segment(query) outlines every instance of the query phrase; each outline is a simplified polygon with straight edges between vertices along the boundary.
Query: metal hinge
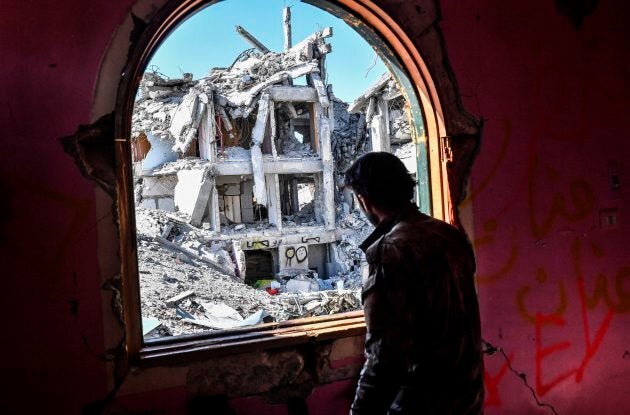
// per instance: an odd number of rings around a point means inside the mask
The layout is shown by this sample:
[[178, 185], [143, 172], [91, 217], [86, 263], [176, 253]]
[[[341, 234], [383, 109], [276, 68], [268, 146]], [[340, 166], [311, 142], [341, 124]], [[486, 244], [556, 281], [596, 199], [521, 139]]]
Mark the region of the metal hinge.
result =
[[446, 136], [445, 137], [441, 137], [442, 143], [442, 158], [443, 162], [451, 162], [453, 161], [453, 157], [452, 148], [450, 142], [450, 137]]

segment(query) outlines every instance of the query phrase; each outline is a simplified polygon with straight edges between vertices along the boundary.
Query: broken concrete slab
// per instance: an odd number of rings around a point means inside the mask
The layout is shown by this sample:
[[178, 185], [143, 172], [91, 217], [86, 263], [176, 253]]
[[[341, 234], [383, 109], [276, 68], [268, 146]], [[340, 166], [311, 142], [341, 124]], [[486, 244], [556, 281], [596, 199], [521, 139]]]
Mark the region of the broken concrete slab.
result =
[[190, 170], [181, 170], [177, 172], [177, 184], [174, 191], [174, 199], [175, 205], [179, 211], [190, 216], [190, 223], [196, 226], [200, 225], [207, 206], [213, 184], [213, 178], [209, 176], [207, 169], [192, 169]]
[[292, 293], [302, 292], [306, 293], [310, 292], [319, 291], [319, 285], [316, 280], [310, 278], [302, 277], [297, 277], [290, 280], [286, 283], [286, 291]]
[[175, 251], [182, 252], [190, 257], [203, 262], [208, 265], [212, 267], [223, 274], [228, 275], [234, 277], [235, 273], [234, 268], [221, 264], [215, 261], [207, 255], [200, 255], [188, 248], [179, 245], [164, 238], [160, 236], [155, 236], [154, 239], [157, 242]]
[[160, 320], [154, 317], [142, 317], [142, 332], [143, 336], [147, 335], [149, 333], [161, 325], [161, 324]]
[[169, 129], [170, 134], [177, 140], [181, 138], [186, 129], [191, 125], [196, 116], [197, 107], [199, 100], [196, 91], [192, 91], [183, 97], [181, 104], [176, 109], [173, 115]]
[[252, 142], [251, 155], [252, 169], [254, 177], [254, 196], [258, 204], [267, 205], [267, 199], [264, 170], [263, 167], [261, 145], [263, 141], [269, 113], [269, 94], [264, 93], [258, 103], [258, 112], [255, 125], [252, 131]]
[[317, 93], [319, 102], [320, 102], [322, 108], [327, 109], [330, 105], [326, 89], [320, 77], [319, 73], [312, 73], [310, 76]]
[[172, 307], [176, 305], [179, 302], [193, 295], [194, 294], [194, 290], [188, 290], [166, 300], [165, 303], [167, 306]]
[[152, 133], [147, 133], [146, 136], [151, 146], [147, 154], [141, 162], [142, 170], [145, 171], [150, 171], [165, 164], [165, 163], [175, 161], [178, 157], [178, 153], [172, 150], [172, 146], [170, 141]]
[[307, 86], [295, 86], [277, 85], [272, 87], [268, 91], [271, 99], [275, 101], [298, 102], [314, 102], [318, 100], [318, 93], [315, 88]]
[[381, 77], [360, 96], [351, 103], [348, 108], [348, 112], [355, 113], [359, 111], [365, 107], [369, 99], [371, 98], [383, 88], [387, 85], [387, 84], [392, 78], [388, 72], [381, 75]]

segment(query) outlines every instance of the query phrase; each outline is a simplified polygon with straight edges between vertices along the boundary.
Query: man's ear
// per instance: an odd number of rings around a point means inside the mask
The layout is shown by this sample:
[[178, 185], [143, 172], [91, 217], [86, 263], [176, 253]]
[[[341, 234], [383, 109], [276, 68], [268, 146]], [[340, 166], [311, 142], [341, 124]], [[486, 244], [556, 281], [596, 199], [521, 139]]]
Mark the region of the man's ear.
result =
[[369, 212], [372, 206], [369, 200], [358, 194], [357, 195], [357, 199], [361, 208], [364, 212]]

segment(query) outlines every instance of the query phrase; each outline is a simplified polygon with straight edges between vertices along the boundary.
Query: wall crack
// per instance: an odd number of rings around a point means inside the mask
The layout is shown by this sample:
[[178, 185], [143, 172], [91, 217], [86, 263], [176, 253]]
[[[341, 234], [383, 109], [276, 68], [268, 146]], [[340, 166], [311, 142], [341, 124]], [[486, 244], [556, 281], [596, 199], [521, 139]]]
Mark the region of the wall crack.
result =
[[519, 378], [520, 378], [525, 386], [531, 393], [536, 403], [540, 407], [544, 407], [549, 409], [553, 414], [558, 415], [558, 413], [555, 408], [551, 404], [545, 403], [540, 401], [533, 387], [528, 383], [527, 376], [524, 372], [520, 372], [515, 369], [512, 365], [510, 359], [505, 352], [501, 346], [495, 346], [488, 342], [482, 339], [484, 347], [483, 353], [490, 356], [496, 353], [501, 354], [505, 361], [507, 365], [509, 370]]

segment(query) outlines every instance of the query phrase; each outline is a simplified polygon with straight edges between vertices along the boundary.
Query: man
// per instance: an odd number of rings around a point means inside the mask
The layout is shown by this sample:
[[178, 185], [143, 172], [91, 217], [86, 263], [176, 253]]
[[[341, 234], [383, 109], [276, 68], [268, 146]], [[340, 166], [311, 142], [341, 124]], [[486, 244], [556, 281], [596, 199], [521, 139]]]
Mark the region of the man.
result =
[[421, 213], [411, 200], [415, 183], [401, 161], [390, 153], [367, 153], [353, 163], [345, 175], [346, 186], [353, 190], [360, 207], [376, 228], [362, 244], [369, 266], [369, 275], [364, 277], [362, 294], [367, 330], [365, 350], [366, 361], [361, 374], [351, 411], [353, 415], [376, 414], [483, 414], [483, 372], [479, 312], [473, 277], [475, 270], [474, 256], [466, 238], [452, 226]]

